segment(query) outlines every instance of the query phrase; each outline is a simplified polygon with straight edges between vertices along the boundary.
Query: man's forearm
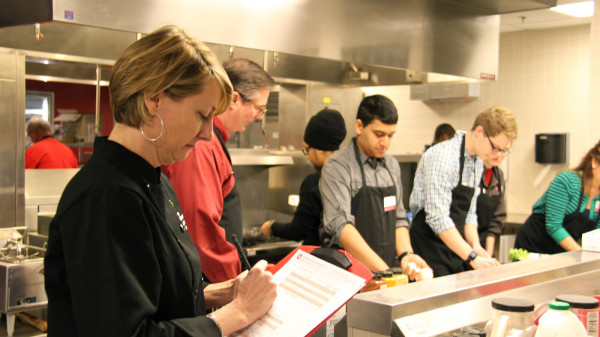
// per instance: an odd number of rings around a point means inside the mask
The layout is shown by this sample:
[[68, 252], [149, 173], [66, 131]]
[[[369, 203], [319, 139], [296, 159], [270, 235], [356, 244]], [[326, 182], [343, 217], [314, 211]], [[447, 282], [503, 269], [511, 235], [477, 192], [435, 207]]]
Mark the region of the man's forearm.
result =
[[358, 231], [352, 224], [346, 224], [342, 230], [340, 240], [341, 246], [353, 256], [364, 264], [373, 272], [378, 271], [387, 270], [389, 267], [372, 249], [367, 243]]
[[463, 260], [466, 260], [471, 252], [473, 251], [473, 247], [462, 238], [456, 227], [452, 227], [438, 234], [439, 238], [443, 241], [446, 246], [456, 254]]
[[475, 248], [479, 248], [482, 246], [481, 245], [477, 229], [477, 226], [472, 224], [465, 224], [464, 227], [465, 238], [467, 242], [471, 247]]
[[409, 232], [408, 227], [397, 227], [395, 232], [396, 238], [396, 255], [398, 256], [403, 253], [407, 251], [413, 252], [413, 249], [411, 244]]

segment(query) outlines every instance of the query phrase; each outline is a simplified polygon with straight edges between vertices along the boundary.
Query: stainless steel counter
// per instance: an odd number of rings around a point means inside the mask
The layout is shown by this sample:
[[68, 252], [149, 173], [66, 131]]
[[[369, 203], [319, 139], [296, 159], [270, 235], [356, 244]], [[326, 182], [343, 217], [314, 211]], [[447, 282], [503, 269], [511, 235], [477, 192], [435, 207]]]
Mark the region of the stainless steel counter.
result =
[[534, 260], [506, 264], [495, 268], [473, 271], [442, 277], [427, 281], [356, 295], [347, 305], [347, 314], [348, 336], [433, 336], [471, 325], [481, 325], [491, 318], [491, 300], [500, 297], [511, 297], [528, 299], [538, 304], [553, 300], [555, 295], [562, 293], [569, 293], [587, 295], [600, 294], [600, 253], [592, 252], [568, 252]]
[[266, 260], [267, 262], [275, 264], [301, 244], [301, 242], [284, 240], [285, 241], [270, 242], [260, 243], [250, 246], [244, 246], [249, 262], [253, 265], [257, 262], [262, 259]]

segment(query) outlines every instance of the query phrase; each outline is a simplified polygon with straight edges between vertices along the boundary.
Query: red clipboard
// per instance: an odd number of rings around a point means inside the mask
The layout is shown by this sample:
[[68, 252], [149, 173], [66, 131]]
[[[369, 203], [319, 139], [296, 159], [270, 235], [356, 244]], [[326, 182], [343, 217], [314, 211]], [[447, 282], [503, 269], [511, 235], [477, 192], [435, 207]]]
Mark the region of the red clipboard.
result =
[[[351, 254], [344, 250], [338, 250], [349, 258], [352, 264], [352, 266], [347, 269], [350, 272], [364, 279], [365, 279], [366, 283], [370, 281], [373, 277], [373, 275], [369, 269], [361, 262], [353, 257]], [[266, 269], [274, 274], [286, 264], [296, 252], [299, 249], [305, 252], [310, 253], [320, 246], [302, 245], [296, 248], [280, 261], [275, 265], [271, 265]], [[307, 336], [311, 336], [337, 312], [343, 305], [342, 305], [323, 321], [312, 330]]]

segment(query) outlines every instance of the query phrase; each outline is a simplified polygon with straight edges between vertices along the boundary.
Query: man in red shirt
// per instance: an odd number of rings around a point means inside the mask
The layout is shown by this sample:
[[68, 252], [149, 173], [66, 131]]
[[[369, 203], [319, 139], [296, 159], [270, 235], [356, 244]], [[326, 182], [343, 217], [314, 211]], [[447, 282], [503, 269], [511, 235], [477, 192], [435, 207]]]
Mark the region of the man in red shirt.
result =
[[265, 112], [270, 90], [274, 83], [273, 79], [257, 64], [245, 59], [234, 59], [224, 63], [224, 67], [234, 87], [233, 99], [228, 109], [220, 115], [214, 118], [214, 138], [209, 142], [198, 143], [185, 160], [161, 167], [162, 171], [168, 176], [179, 198], [189, 232], [199, 252], [204, 274], [211, 283], [222, 282], [236, 277], [241, 271], [239, 256], [235, 246], [231, 241], [231, 235], [235, 234], [240, 241], [242, 237], [242, 220], [240, 196], [235, 186], [235, 179], [229, 154], [225, 145], [230, 136], [230, 132], [243, 132], [248, 125], [256, 120], [261, 120]]
[[25, 153], [25, 168], [30, 169], [72, 168], [78, 168], [78, 162], [72, 150], [61, 142], [57, 140], [52, 136], [52, 132], [50, 124], [46, 121], [40, 118], [33, 118], [27, 124], [27, 134], [31, 139], [34, 144], [29, 147]]

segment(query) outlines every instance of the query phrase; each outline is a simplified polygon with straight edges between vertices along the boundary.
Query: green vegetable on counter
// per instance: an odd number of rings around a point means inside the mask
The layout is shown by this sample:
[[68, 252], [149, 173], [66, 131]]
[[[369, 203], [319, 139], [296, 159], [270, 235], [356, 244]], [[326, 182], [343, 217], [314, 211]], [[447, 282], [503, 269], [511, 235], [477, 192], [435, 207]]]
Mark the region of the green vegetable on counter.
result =
[[527, 260], [530, 258], [530, 254], [527, 250], [520, 248], [513, 248], [509, 250], [509, 259], [514, 262], [518, 261]]

